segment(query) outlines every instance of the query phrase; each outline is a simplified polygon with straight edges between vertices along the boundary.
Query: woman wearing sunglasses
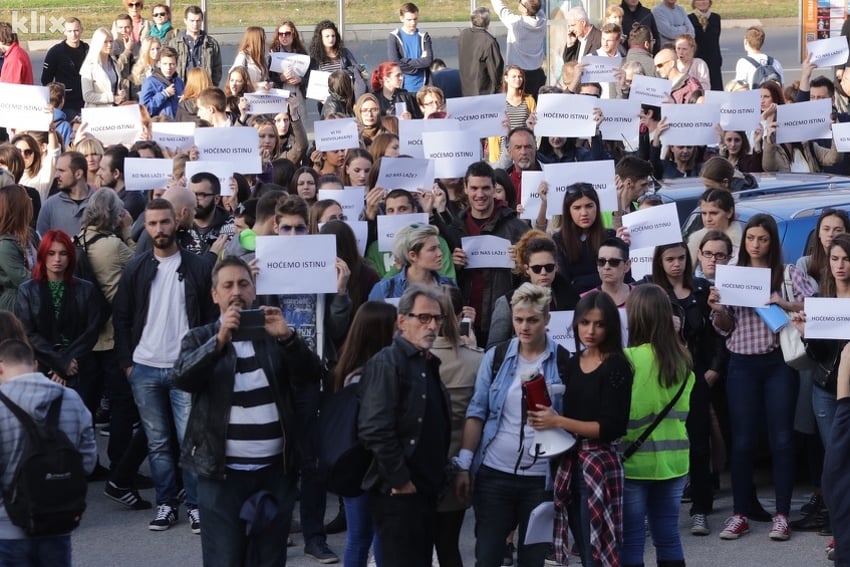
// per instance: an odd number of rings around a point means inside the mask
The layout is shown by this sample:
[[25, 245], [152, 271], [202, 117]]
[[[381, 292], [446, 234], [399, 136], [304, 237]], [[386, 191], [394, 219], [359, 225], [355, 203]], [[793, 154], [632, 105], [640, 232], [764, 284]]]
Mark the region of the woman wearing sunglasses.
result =
[[453, 280], [440, 274], [442, 263], [442, 254], [438, 237], [439, 233], [436, 227], [420, 223], [414, 223], [396, 231], [393, 247], [393, 253], [396, 263], [403, 267], [400, 272], [375, 284], [369, 296], [369, 300], [380, 300], [388, 298], [400, 298], [409, 284], [417, 284], [430, 287], [444, 285], [457, 286]]
[[149, 29], [148, 36], [158, 39], [163, 45], [167, 45], [176, 34], [176, 30], [173, 28], [171, 20], [171, 11], [169, 6], [164, 3], [156, 3], [152, 9], [152, 24]]
[[585, 292], [582, 296], [594, 291], [604, 292], [612, 299], [618, 308], [624, 308], [632, 286], [625, 281], [631, 267], [629, 252], [629, 247], [621, 238], [612, 237], [603, 241], [597, 254], [596, 265], [601, 284], [592, 290]]
[[[532, 230], [525, 233], [515, 246], [515, 252], [517, 260], [514, 273], [525, 281], [549, 289], [551, 294], [550, 311], [573, 310], [579, 299], [578, 292], [558, 273], [555, 259], [556, 247], [552, 237], [540, 230]], [[514, 331], [510, 304], [514, 291], [512, 290], [495, 301], [488, 338], [488, 348], [513, 337]]]

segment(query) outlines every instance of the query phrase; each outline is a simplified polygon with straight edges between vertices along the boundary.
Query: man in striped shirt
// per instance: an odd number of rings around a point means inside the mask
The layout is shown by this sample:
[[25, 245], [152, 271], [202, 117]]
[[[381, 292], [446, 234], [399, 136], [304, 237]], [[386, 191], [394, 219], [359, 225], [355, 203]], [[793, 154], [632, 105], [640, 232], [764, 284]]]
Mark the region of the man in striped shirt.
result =
[[[279, 307], [262, 306], [259, 322], [250, 321], [246, 312], [254, 303], [256, 295], [252, 273], [244, 260], [228, 256], [217, 265], [212, 274], [212, 296], [222, 313], [218, 322], [189, 330], [182, 342], [181, 353], [175, 368], [174, 380], [177, 387], [193, 394], [193, 405], [183, 447], [183, 459], [197, 468], [200, 514], [207, 519], [201, 534], [204, 565], [285, 565], [287, 540], [296, 491], [297, 469], [294, 446], [295, 400], [297, 391], [321, 376], [319, 361], [296, 331], [289, 326]], [[244, 515], [249, 523], [254, 523], [255, 535], [245, 536]]]

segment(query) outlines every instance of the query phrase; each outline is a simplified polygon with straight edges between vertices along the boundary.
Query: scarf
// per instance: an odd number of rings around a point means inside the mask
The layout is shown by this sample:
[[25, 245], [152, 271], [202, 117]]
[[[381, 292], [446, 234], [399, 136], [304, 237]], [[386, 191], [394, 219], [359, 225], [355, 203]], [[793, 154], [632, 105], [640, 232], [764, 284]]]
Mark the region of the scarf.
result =
[[165, 40], [165, 36], [172, 30], [172, 26], [171, 22], [167, 22], [159, 27], [155, 25], [150, 26], [149, 32], [148, 36], [157, 38], [162, 42], [166, 41]]
[[711, 12], [710, 6], [705, 12], [695, 9], [693, 13], [695, 14], [700, 25], [705, 32], [707, 28]]

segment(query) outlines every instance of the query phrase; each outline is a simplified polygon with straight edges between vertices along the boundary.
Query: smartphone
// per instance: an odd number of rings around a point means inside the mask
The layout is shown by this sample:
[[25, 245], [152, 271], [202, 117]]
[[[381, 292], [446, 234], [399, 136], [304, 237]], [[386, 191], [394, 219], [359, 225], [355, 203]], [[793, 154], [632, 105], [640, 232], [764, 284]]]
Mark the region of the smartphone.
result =
[[240, 311], [240, 321], [239, 328], [233, 333], [231, 341], [249, 341], [262, 339], [266, 335], [265, 326], [265, 315], [263, 310], [259, 309], [249, 309]]
[[403, 114], [407, 112], [407, 109], [406, 102], [396, 102], [395, 105], [395, 116], [400, 118]]
[[470, 334], [471, 324], [471, 319], [466, 317], [461, 320], [460, 325], [460, 332], [461, 336], [467, 336]]

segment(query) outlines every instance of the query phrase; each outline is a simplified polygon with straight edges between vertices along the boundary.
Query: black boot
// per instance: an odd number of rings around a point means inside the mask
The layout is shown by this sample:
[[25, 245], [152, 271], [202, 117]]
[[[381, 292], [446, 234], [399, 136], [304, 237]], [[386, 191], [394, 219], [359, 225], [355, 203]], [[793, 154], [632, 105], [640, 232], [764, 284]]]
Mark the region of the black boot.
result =
[[751, 488], [751, 497], [749, 514], [747, 515], [748, 519], [759, 522], [768, 522], [772, 521], [772, 515], [765, 510], [758, 498], [755, 485], [753, 484]]

